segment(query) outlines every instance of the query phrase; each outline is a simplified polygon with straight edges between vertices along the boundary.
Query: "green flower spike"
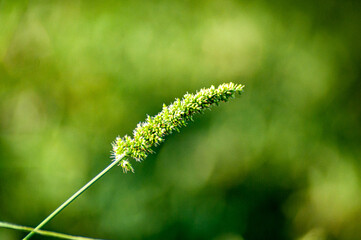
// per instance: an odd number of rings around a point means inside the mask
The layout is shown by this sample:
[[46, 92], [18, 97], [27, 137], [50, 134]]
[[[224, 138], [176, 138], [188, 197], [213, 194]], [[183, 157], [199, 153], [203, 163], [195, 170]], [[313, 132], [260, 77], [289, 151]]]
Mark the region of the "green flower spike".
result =
[[213, 87], [206, 89], [202, 89], [195, 94], [186, 94], [182, 100], [177, 99], [169, 106], [163, 105], [163, 109], [160, 113], [153, 117], [147, 116], [145, 123], [139, 123], [133, 133], [133, 138], [126, 136], [123, 138], [117, 138], [113, 144], [113, 156], [115, 160], [99, 173], [63, 203], [47, 217], [22, 240], [28, 240], [46, 224], [58, 214], [67, 206], [97, 181], [116, 165], [121, 165], [123, 172], [134, 171], [128, 159], [132, 158], [138, 161], [144, 160], [148, 155], [153, 152], [152, 148], [164, 141], [164, 137], [170, 134], [174, 131], [178, 131], [181, 127], [186, 126], [188, 121], [191, 120], [193, 115], [202, 112], [206, 109], [210, 108], [213, 104], [217, 104], [221, 101], [225, 102], [230, 98], [234, 97], [236, 93], [241, 93], [244, 86], [231, 83], [221, 85], [217, 88]]
[[164, 137], [171, 134], [175, 131], [179, 131], [181, 127], [186, 126], [188, 121], [193, 119], [193, 115], [200, 113], [209, 108], [214, 104], [218, 105], [221, 101], [225, 102], [234, 97], [236, 93], [242, 94], [244, 85], [239, 85], [232, 83], [221, 84], [217, 89], [213, 86], [207, 89], [202, 89], [195, 94], [185, 94], [182, 100], [176, 99], [171, 105], [167, 106], [164, 103], [162, 111], [155, 116], [151, 117], [148, 114], [146, 121], [139, 123], [133, 132], [133, 138], [126, 135], [124, 138], [117, 137], [113, 145], [113, 155], [115, 162], [120, 160], [119, 165], [123, 168], [123, 172], [134, 171], [128, 159], [132, 158], [138, 161], [144, 160], [149, 154], [155, 152], [151, 149], [156, 146], [157, 146], [165, 140]]

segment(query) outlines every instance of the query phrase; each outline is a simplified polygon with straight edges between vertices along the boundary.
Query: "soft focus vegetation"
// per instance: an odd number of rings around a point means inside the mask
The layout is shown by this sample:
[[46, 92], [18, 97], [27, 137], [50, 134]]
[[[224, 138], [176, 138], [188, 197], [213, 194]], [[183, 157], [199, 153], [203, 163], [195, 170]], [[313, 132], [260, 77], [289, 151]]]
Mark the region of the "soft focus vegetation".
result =
[[[105, 239], [300, 239], [358, 239], [361, 235], [361, 78], [360, 1], [237, 1], [227, 0], [195, 1], [20, 1], [0, 0], [0, 220], [34, 227], [68, 197], [110, 163], [111, 143], [116, 136], [130, 135], [138, 122], [160, 111], [163, 103], [168, 104], [185, 93], [225, 82], [241, 83], [247, 85], [243, 96], [202, 115], [181, 132], [173, 135], [143, 162], [134, 164], [135, 174], [123, 174], [121, 168], [114, 169], [43, 228], [48, 230]], [[24, 236], [23, 232], [0, 228], [0, 239], [15, 240]]]

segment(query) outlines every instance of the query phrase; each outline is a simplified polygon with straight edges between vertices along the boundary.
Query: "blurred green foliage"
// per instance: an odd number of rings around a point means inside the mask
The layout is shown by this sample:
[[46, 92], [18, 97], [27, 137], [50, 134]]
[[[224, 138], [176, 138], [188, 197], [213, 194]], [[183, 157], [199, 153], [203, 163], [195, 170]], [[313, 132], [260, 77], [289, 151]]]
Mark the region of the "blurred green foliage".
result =
[[[200, 116], [180, 133], [172, 136], [142, 163], [135, 164], [136, 174], [123, 174], [120, 168], [114, 169], [45, 227], [49, 230], [92, 237], [112, 239], [358, 239], [361, 235], [361, 106], [361, 61], [360, 1], [288, 1], [284, 0], [266, 1], [207, 0], [199, 1], [78, 1], [19, 1], [1, 0], [0, 5], [0, 220], [34, 227], [69, 196], [110, 163], [111, 142], [119, 135], [131, 134], [137, 123], [145, 119], [146, 114], [154, 115], [161, 110], [162, 103], [168, 103], [188, 92], [230, 81], [247, 85], [242, 97]], [[25, 233], [0, 228], [0, 240], [20, 239]]]

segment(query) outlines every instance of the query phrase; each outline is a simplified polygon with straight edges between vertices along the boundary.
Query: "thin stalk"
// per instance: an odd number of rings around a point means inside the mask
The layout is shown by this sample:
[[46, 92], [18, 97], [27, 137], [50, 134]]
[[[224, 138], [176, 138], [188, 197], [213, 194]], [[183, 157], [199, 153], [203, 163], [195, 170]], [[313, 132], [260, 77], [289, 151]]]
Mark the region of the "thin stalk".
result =
[[[51, 237], [66, 239], [79, 240], [100, 240], [98, 239], [90, 238], [86, 237], [70, 235], [66, 234], [43, 230], [37, 230], [36, 233], [40, 235]], [[16, 230], [25, 231], [29, 232], [34, 230], [34, 228], [19, 225], [0, 221], [0, 227]]]
[[42, 227], [59, 213], [74, 200], [104, 175], [112, 168], [121, 161], [124, 156], [124, 154], [118, 157], [107, 167], [97, 175], [85, 185], [75, 193], [55, 210], [46, 218], [34, 229], [22, 240], [28, 240], [32, 236]]

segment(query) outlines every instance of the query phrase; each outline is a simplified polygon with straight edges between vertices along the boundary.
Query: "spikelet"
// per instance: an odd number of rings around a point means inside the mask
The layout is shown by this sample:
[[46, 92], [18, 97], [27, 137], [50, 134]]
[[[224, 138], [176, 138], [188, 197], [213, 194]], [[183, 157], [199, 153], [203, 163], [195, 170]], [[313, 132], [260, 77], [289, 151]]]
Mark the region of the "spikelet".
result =
[[161, 112], [151, 118], [148, 114], [145, 122], [139, 123], [133, 132], [133, 137], [126, 136], [122, 138], [118, 137], [116, 139], [112, 144], [113, 148], [112, 154], [115, 160], [117, 160], [121, 157], [123, 158], [119, 163], [125, 173], [129, 171], [135, 172], [129, 162], [129, 158], [132, 158], [138, 161], [144, 160], [148, 155], [154, 152], [152, 148], [157, 146], [165, 140], [165, 136], [172, 134], [175, 131], [179, 131], [181, 127], [186, 126], [188, 121], [192, 120], [193, 115], [200, 113], [209, 108], [214, 104], [218, 105], [221, 101], [225, 102], [234, 97], [237, 93], [241, 94], [245, 86], [232, 83], [227, 83], [225, 84], [221, 84], [217, 89], [213, 86], [207, 89], [202, 89], [194, 94], [185, 94], [182, 100], [176, 99], [171, 105], [167, 106], [164, 104]]

